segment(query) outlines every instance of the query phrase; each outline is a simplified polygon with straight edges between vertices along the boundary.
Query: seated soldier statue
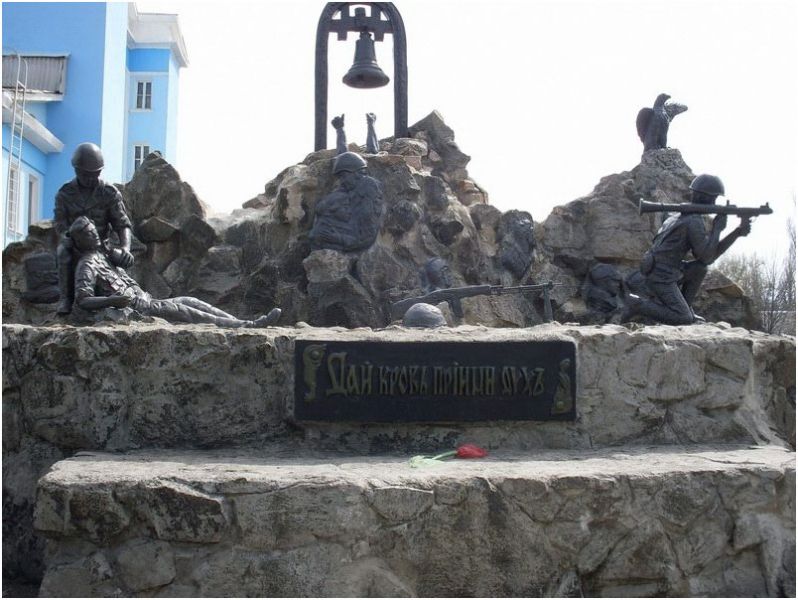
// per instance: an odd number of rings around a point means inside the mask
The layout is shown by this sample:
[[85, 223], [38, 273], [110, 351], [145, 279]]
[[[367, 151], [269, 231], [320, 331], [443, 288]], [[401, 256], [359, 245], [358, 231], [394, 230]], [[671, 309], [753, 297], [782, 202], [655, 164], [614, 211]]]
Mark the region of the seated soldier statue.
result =
[[339, 186], [320, 200], [315, 207], [315, 218], [309, 237], [312, 249], [329, 249], [345, 252], [353, 252], [365, 250], [373, 244], [379, 234], [383, 207], [381, 182], [366, 174], [366, 162], [358, 153], [346, 152], [335, 157], [333, 171], [339, 182]]
[[146, 292], [122, 269], [109, 260], [109, 250], [101, 241], [94, 223], [85, 216], [80, 216], [70, 225], [69, 234], [73, 244], [80, 254], [75, 271], [75, 303], [81, 308], [88, 311], [110, 308], [121, 308], [130, 307], [143, 315], [163, 318], [171, 322], [203, 323], [232, 328], [246, 327], [250, 328], [272, 326], [280, 318], [281, 310], [275, 307], [267, 314], [255, 320], [241, 320], [196, 298], [190, 297], [181, 297], [166, 299], [154, 299]]

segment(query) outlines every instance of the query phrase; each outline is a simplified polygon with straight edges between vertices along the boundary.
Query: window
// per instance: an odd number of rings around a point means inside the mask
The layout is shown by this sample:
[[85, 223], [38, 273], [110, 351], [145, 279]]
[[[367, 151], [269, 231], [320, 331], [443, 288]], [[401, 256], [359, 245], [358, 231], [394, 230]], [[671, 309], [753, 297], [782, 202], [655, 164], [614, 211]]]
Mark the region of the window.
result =
[[9, 232], [18, 233], [19, 225], [18, 221], [19, 217], [18, 205], [19, 201], [19, 175], [18, 171], [15, 167], [11, 167], [9, 171], [8, 190], [6, 212], [6, 227]]
[[152, 96], [152, 81], [137, 81], [136, 104], [136, 109], [147, 110], [151, 110], [152, 106], [151, 100]]
[[28, 181], [28, 192], [29, 224], [30, 224], [40, 221], [39, 209], [40, 211], [39, 194], [39, 179], [29, 174]]
[[146, 156], [150, 154], [150, 145], [134, 145], [134, 171], [138, 169], [146, 157]]

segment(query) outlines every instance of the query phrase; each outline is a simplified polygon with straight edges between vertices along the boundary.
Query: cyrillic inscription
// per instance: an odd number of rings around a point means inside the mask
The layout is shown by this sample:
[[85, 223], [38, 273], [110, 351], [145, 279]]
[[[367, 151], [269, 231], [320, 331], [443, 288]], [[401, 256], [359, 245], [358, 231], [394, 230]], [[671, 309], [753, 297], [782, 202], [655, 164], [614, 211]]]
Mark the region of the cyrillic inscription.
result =
[[296, 340], [295, 419], [311, 421], [399, 422], [443, 422], [511, 420], [571, 420], [575, 419], [576, 377], [575, 344], [564, 341], [517, 342], [353, 342]]

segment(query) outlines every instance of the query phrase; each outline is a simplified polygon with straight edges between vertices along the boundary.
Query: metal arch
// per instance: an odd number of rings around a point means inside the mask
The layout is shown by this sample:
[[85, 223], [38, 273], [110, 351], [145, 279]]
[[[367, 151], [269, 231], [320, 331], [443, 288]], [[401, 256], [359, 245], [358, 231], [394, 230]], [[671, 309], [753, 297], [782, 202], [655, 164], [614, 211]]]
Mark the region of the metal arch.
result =
[[[328, 91], [328, 38], [332, 29], [331, 25], [332, 17], [339, 12], [353, 5], [364, 5], [372, 7], [372, 16], [376, 10], [388, 17], [388, 26], [384, 32], [392, 33], [394, 37], [394, 137], [407, 137], [407, 117], [408, 111], [407, 88], [408, 84], [407, 71], [407, 50], [405, 28], [401, 16], [392, 2], [329, 2], [324, 7], [317, 26], [315, 65], [315, 150], [325, 149], [327, 145]], [[346, 39], [347, 31], [358, 32], [357, 28], [352, 27], [343, 31], [337, 31], [339, 39]]]

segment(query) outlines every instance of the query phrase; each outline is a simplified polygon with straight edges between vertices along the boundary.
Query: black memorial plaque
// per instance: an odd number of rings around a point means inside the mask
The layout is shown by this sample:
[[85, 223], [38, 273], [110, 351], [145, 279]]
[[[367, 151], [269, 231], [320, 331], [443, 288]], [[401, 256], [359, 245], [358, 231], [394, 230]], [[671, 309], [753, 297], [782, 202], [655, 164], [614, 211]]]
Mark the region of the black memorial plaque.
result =
[[576, 379], [575, 343], [564, 341], [507, 342], [355, 342], [296, 340], [294, 417], [300, 421], [368, 422], [568, 421], [575, 419]]

